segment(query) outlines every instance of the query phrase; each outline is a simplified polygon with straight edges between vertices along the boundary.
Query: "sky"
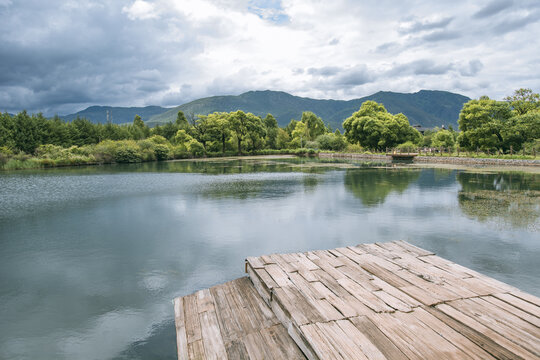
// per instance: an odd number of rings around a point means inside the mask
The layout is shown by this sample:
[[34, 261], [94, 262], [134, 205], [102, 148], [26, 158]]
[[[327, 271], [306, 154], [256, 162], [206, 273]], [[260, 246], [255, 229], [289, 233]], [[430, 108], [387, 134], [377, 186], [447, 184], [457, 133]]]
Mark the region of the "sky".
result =
[[202, 97], [220, 95], [237, 95], [250, 90], [279, 90], [306, 97], [346, 100], [366, 96], [379, 91], [414, 92], [424, 89], [449, 91], [475, 98], [484, 95], [500, 100], [519, 88], [540, 89], [540, 0], [439, 1], [341, 0], [326, 1], [320, 0], [91, 0], [0, 0], [0, 111], [17, 112], [24, 109], [49, 115], [72, 113], [92, 105], [129, 106], [157, 105], [171, 107]]

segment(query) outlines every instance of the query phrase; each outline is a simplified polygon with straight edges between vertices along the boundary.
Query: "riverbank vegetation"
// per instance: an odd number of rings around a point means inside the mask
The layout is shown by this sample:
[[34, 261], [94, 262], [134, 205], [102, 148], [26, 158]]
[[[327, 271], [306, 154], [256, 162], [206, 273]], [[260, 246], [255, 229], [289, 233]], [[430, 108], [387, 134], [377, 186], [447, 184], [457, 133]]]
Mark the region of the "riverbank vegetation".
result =
[[452, 129], [431, 129], [422, 134], [409, 124], [407, 117], [402, 114], [390, 114], [383, 105], [372, 101], [365, 101], [359, 109], [343, 122], [344, 135], [338, 129], [334, 131], [316, 114], [306, 111], [299, 121], [293, 119], [283, 128], [279, 127], [275, 118], [270, 114], [263, 118], [240, 110], [232, 112], [217, 112], [207, 115], [190, 116], [189, 122], [183, 112], [178, 112], [176, 121], [149, 128], [140, 116], [136, 115], [131, 125], [95, 124], [84, 118], [78, 118], [70, 122], [64, 122], [58, 116], [48, 120], [41, 114], [30, 115], [24, 111], [16, 115], [0, 113], [0, 169], [12, 169], [107, 163], [127, 163], [174, 159], [239, 155], [284, 154], [309, 155], [321, 151], [368, 153], [384, 153], [388, 151], [422, 152], [427, 155], [516, 158], [531, 159], [540, 151], [540, 97], [529, 89], [520, 89], [503, 101], [492, 100], [486, 97], [466, 102], [458, 118], [459, 132]]

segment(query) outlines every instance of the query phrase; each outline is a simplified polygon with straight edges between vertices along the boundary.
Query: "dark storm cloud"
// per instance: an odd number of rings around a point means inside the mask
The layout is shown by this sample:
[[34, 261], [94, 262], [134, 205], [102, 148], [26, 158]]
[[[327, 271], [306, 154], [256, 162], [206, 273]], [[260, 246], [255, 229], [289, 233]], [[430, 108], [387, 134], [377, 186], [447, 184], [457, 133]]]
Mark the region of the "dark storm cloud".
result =
[[[189, 38], [163, 41], [154, 37], [155, 33], [166, 32], [171, 23], [178, 26], [182, 19], [171, 18], [166, 21], [145, 20], [144, 26], [139, 22], [130, 20], [122, 11], [124, 4], [119, 2], [67, 3], [63, 1], [41, 1], [19, 1], [0, 8], [2, 17], [0, 43], [0, 107], [16, 111], [22, 108], [53, 110], [61, 105], [72, 104], [73, 110], [82, 104], [97, 103], [111, 104], [144, 99], [147, 95], [167, 88], [167, 80], [175, 75], [175, 69], [187, 61], [166, 49], [180, 47], [189, 52], [194, 53], [200, 51], [194, 40]], [[19, 88], [18, 93], [25, 96], [13, 96], [13, 87]], [[195, 31], [187, 28], [186, 33]]]
[[473, 17], [478, 19], [492, 16], [512, 6], [514, 2], [513, 0], [496, 0], [491, 2], [474, 14]]

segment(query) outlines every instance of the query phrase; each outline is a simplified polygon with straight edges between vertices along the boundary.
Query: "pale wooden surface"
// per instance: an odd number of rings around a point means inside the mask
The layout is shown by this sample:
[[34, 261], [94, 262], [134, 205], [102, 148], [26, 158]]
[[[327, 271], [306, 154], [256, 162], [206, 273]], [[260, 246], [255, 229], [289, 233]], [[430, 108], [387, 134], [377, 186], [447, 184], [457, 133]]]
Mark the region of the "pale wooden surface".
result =
[[247, 259], [246, 269], [261, 297], [271, 308], [309, 359], [540, 359], [540, 299], [503, 283], [441, 258], [429, 252], [402, 241], [388, 243], [368, 244], [323, 251], [255, 257]]
[[249, 279], [245, 277], [194, 293], [190, 295], [174, 299], [175, 318], [177, 337], [178, 360], [195, 359], [286, 359], [306, 359], [302, 353], [268, 306], [257, 293]]
[[301, 253], [268, 255], [247, 258], [245, 268], [250, 278], [242, 278], [174, 300], [179, 359], [389, 359], [540, 359], [540, 299], [501, 282], [439, 257], [430, 252], [401, 241]]

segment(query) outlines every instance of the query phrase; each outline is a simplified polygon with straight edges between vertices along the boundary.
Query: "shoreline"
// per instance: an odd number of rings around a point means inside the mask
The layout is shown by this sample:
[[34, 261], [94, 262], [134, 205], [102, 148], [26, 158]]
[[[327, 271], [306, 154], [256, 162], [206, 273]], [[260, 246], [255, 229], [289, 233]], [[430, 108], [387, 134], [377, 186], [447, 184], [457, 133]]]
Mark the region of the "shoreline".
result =
[[[447, 164], [470, 165], [485, 165], [508, 166], [519, 166], [540, 167], [540, 160], [514, 159], [481, 158], [459, 157], [418, 156], [416, 156], [412, 163], [422, 163]], [[353, 159], [363, 159], [384, 161], [393, 162], [387, 155], [352, 153], [333, 153], [319, 152], [319, 158]]]

